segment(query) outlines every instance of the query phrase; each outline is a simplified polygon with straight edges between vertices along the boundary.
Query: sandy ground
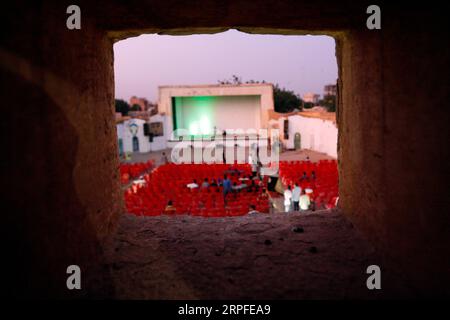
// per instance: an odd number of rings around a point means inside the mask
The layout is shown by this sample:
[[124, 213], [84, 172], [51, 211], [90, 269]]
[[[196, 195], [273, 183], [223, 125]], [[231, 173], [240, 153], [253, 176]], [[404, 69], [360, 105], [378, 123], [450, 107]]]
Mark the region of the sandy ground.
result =
[[[358, 234], [351, 224], [337, 211], [314, 212], [316, 213], [263, 214], [222, 218], [208, 218], [185, 216], [136, 217], [126, 214], [121, 219], [119, 229], [113, 244], [107, 249], [108, 265], [116, 290], [116, 298], [149, 299], [310, 299], [379, 298], [381, 293], [368, 290], [366, 286], [366, 269], [368, 265], [379, 262], [374, 252]], [[294, 227], [300, 227], [302, 232], [293, 232]]]
[[308, 156], [311, 162], [318, 162], [319, 160], [328, 159], [336, 159], [326, 154], [306, 149], [301, 150], [291, 151], [286, 151], [280, 154], [280, 160], [284, 161], [305, 160]]

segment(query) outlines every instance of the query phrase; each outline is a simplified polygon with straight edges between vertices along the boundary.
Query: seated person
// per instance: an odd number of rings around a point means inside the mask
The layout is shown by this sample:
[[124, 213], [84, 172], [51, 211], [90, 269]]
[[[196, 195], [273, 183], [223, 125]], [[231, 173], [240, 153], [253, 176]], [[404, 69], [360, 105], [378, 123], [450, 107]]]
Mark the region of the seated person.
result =
[[309, 197], [306, 193], [304, 189], [302, 190], [302, 194], [299, 199], [299, 204], [300, 210], [309, 210], [309, 209], [311, 202]]
[[259, 199], [268, 199], [269, 197], [269, 195], [266, 189], [264, 188], [263, 187], [262, 192], [259, 196]]
[[304, 171], [302, 176], [300, 177], [300, 181], [304, 180], [308, 180], [308, 178], [306, 172]]
[[234, 176], [235, 175], [237, 170], [232, 167], [234, 166], [229, 166], [228, 170], [227, 170], [223, 173], [231, 176]]
[[205, 189], [209, 187], [208, 178], [205, 178], [203, 184], [202, 182], [201, 188]]
[[316, 180], [316, 175], [315, 171], [312, 171], [311, 174], [311, 178], [312, 180]]
[[195, 178], [192, 183], [188, 184], [187, 183], [187, 187], [191, 189], [191, 190], [195, 188], [198, 188], [199, 187]]
[[176, 213], [176, 209], [173, 205], [173, 204], [172, 200], [169, 200], [166, 207], [164, 211], [165, 214], [174, 214]]
[[257, 185], [261, 187], [265, 184], [264, 183], [262, 176], [260, 175], [257, 181]]
[[252, 204], [252, 205], [249, 206], [249, 210], [248, 214], [256, 214], [260, 213], [256, 210], [256, 206]]
[[212, 179], [210, 185], [212, 187], [218, 187], [218, 185], [215, 179]]

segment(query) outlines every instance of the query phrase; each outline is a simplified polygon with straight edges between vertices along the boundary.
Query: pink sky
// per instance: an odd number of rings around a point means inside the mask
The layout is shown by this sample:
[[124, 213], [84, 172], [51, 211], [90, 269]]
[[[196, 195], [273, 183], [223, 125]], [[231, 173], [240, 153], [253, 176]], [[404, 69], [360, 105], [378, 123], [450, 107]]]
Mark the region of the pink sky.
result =
[[114, 45], [115, 91], [116, 98], [128, 100], [132, 96], [144, 97], [152, 101], [157, 101], [157, 86], [165, 85], [217, 84], [217, 80], [228, 79], [234, 74], [241, 76], [243, 81], [252, 80], [263, 80], [280, 85], [301, 95], [308, 92], [322, 94], [324, 85], [337, 82], [337, 67], [335, 53], [335, 40], [327, 36], [292, 36], [270, 35], [251, 35], [232, 30], [223, 33], [211, 35], [172, 36], [150, 35], [143, 35], [118, 42]]

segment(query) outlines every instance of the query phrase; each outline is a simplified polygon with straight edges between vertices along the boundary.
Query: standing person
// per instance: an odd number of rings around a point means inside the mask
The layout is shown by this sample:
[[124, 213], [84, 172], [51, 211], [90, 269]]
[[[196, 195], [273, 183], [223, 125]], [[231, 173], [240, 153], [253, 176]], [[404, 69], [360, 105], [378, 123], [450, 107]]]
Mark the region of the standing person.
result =
[[256, 176], [257, 174], [257, 162], [255, 158], [254, 160], [250, 154], [249, 157], [249, 164], [251, 165], [252, 177], [252, 178]]
[[226, 206], [226, 196], [232, 191], [232, 187], [231, 182], [228, 178], [226, 174], [224, 175], [224, 179], [222, 183], [223, 187], [223, 190], [224, 202]]
[[289, 185], [287, 189], [284, 192], [284, 200], [285, 212], [289, 212], [291, 208], [291, 204], [292, 196], [291, 186]]
[[299, 203], [302, 190], [298, 184], [299, 183], [295, 183], [295, 186], [292, 192], [292, 199], [294, 210], [295, 211], [299, 211]]
[[161, 163], [163, 165], [167, 164], [168, 163], [168, 159], [165, 152], [162, 152]]
[[223, 163], [226, 163], [226, 136], [227, 134], [225, 130], [224, 130], [222, 135], [223, 137]]
[[258, 160], [256, 166], [257, 173], [256, 171], [257, 176], [261, 176], [261, 170], [263, 166], [261, 162]]
[[300, 209], [304, 211], [305, 210], [309, 210], [311, 203], [309, 196], [306, 194], [305, 190], [302, 190], [302, 195], [300, 197], [299, 206], [300, 204]]

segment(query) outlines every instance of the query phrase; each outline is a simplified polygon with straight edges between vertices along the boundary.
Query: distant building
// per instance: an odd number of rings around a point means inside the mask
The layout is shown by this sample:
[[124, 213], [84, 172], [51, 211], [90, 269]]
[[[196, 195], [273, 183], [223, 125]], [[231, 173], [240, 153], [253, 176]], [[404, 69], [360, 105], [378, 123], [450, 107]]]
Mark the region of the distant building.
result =
[[129, 111], [127, 115], [133, 118], [136, 118], [141, 119], [147, 121], [148, 121], [151, 115], [150, 111]]
[[147, 99], [143, 98], [139, 98], [135, 96], [134, 96], [130, 98], [129, 103], [130, 107], [132, 107], [134, 105], [139, 105], [141, 109], [141, 111], [147, 111], [149, 108], [149, 103]]
[[315, 107], [306, 111], [298, 112], [284, 113], [270, 112], [270, 123], [272, 127], [278, 129], [284, 133], [280, 137], [284, 148], [288, 150], [297, 150], [306, 149], [324, 153], [332, 157], [337, 158], [337, 144], [338, 130], [336, 122], [336, 113], [324, 112], [321, 107]]
[[163, 132], [168, 118], [163, 115], [156, 115], [151, 117], [150, 117], [148, 121], [142, 119], [129, 117], [129, 116], [116, 120], [116, 124], [118, 140], [119, 154], [123, 154], [125, 152], [136, 152], [143, 153], [165, 149], [166, 148], [167, 132]]
[[324, 85], [324, 96], [336, 96], [337, 94], [337, 85], [335, 84]]
[[303, 101], [306, 102], [316, 104], [319, 102], [320, 95], [319, 94], [311, 93], [305, 93], [303, 96]]

